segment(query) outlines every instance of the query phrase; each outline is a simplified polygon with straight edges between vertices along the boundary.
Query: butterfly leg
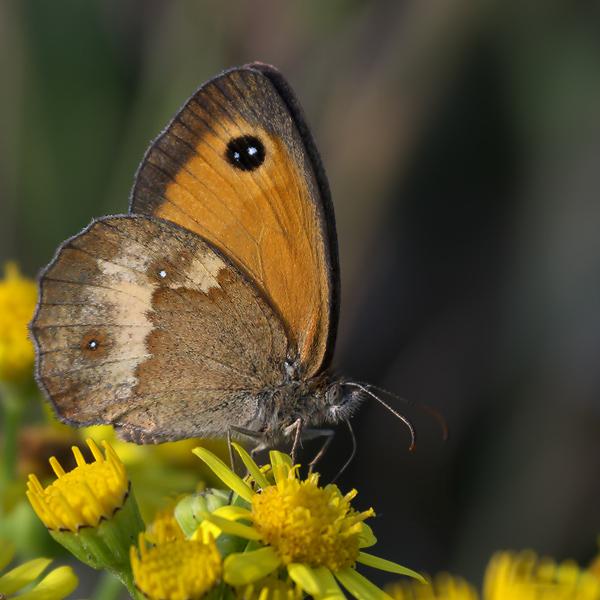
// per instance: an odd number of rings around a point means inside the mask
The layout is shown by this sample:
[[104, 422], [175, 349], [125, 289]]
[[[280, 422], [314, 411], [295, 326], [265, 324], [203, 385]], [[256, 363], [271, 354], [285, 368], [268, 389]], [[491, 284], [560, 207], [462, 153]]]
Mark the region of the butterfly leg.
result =
[[296, 457], [298, 448], [301, 447], [301, 439], [303, 428], [303, 423], [301, 418], [298, 418], [294, 423], [286, 428], [284, 432], [286, 436], [291, 435], [293, 431], [295, 432], [292, 446], [290, 454], [292, 460], [292, 464], [295, 464]]
[[322, 458], [325, 454], [335, 435], [335, 431], [331, 429], [308, 429], [303, 432], [303, 436], [305, 440], [312, 439], [319, 437], [323, 437], [325, 438], [319, 450], [308, 464], [308, 473], [311, 474], [315, 466]]

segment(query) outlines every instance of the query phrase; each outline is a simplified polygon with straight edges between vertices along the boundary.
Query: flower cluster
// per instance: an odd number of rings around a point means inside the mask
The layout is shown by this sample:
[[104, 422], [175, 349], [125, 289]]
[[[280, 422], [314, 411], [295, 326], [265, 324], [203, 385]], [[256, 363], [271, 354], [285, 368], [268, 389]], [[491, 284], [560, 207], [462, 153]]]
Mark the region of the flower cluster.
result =
[[211, 593], [246, 598], [298, 600], [305, 595], [343, 599], [342, 587], [359, 600], [378, 600], [388, 596], [355, 569], [358, 563], [423, 580], [416, 572], [363, 551], [377, 541], [365, 521], [374, 515], [374, 510], [357, 511], [352, 505], [356, 491], [343, 494], [335, 484], [321, 486], [317, 473], [301, 479], [299, 466], [292, 464], [289, 456], [273, 450], [268, 466], [259, 467], [240, 445], [233, 445], [250, 473], [244, 480], [208, 450], [200, 447], [193, 450], [231, 491], [211, 490], [185, 497], [172, 509], [162, 511], [147, 528], [142, 522], [124, 466], [112, 448], [105, 441], [103, 454], [90, 438], [88, 442], [93, 461], [87, 462], [78, 447], [72, 448], [77, 467], [67, 473], [55, 458], [49, 459], [57, 479], [45, 487], [33, 474], [29, 479], [27, 495], [34, 509], [53, 537], [87, 565], [115, 573], [134, 595], [154, 600], [197, 600]]
[[388, 589], [389, 594], [396, 600], [463, 600], [541, 600], [600, 600], [600, 575], [595, 569], [595, 563], [588, 569], [582, 569], [571, 560], [560, 564], [550, 559], [539, 559], [532, 551], [519, 553], [500, 552], [493, 556], [486, 570], [482, 594], [480, 597], [475, 588], [462, 579], [443, 574], [436, 577], [431, 585], [415, 587], [413, 584], [404, 582], [392, 585]]

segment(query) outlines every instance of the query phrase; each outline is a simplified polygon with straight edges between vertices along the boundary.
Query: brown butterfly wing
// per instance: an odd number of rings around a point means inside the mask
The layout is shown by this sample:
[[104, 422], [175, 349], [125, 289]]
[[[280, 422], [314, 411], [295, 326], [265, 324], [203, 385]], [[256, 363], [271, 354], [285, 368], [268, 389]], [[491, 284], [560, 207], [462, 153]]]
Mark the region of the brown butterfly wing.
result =
[[[336, 334], [339, 298], [339, 274], [334, 219], [328, 186], [316, 149], [293, 94], [282, 76], [274, 69], [265, 65], [251, 65], [226, 72], [205, 84], [191, 97], [162, 134], [153, 142], [140, 166], [133, 189], [130, 210], [134, 213], [151, 214], [174, 222], [203, 236], [232, 258], [261, 288], [285, 322], [292, 354], [297, 353], [305, 376], [314, 375], [325, 368], [330, 360]], [[247, 162], [237, 162], [231, 156], [253, 150]]]
[[42, 277], [39, 306], [31, 328], [38, 348], [37, 376], [64, 421], [79, 425], [111, 422], [137, 441], [157, 441], [205, 435], [223, 435], [230, 424], [252, 428], [258, 411], [257, 396], [263, 388], [280, 384], [288, 346], [284, 327], [256, 287], [217, 250], [196, 235], [170, 223], [143, 216], [103, 217], [63, 245]]

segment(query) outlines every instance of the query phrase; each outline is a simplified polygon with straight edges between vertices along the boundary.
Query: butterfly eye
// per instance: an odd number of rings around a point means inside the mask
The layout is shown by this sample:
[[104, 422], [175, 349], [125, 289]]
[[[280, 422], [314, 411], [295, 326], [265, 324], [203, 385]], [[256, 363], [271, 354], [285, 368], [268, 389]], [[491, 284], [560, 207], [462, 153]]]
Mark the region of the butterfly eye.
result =
[[254, 170], [260, 166], [265, 160], [265, 149], [263, 144], [257, 137], [246, 135], [229, 140], [226, 151], [226, 157], [230, 164], [244, 171], [249, 171]]

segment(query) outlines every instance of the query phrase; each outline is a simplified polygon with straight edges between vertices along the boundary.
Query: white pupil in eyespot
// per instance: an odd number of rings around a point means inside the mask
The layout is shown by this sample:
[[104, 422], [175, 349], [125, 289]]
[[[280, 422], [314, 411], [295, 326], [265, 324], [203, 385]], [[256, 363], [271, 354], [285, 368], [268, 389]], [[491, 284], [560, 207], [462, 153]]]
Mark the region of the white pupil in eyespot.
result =
[[258, 152], [257, 148], [253, 147], [249, 147], [248, 149], [248, 153], [251, 157], [252, 156]]
[[239, 160], [240, 158], [240, 153], [237, 151], [235, 151], [233, 155], [235, 160]]
[[98, 345], [97, 341], [93, 340], [91, 340], [88, 344], [88, 348], [91, 350], [95, 350], [98, 346]]
[[167, 275], [167, 274], [166, 270], [163, 269], [158, 272], [159, 277], [161, 278], [165, 278]]

